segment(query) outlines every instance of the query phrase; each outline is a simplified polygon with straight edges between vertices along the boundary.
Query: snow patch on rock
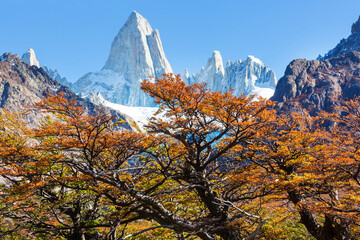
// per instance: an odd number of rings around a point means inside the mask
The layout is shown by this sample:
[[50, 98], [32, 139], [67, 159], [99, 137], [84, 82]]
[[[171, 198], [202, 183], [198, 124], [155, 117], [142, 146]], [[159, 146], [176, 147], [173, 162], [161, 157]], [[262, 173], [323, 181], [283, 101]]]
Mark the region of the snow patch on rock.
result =
[[96, 105], [101, 106], [108, 107], [112, 109], [116, 110], [127, 115], [131, 117], [138, 126], [142, 128], [142, 127], [148, 123], [148, 119], [152, 117], [158, 110], [158, 108], [156, 107], [133, 107], [109, 102], [100, 94], [102, 93], [97, 93], [91, 92], [86, 98]]

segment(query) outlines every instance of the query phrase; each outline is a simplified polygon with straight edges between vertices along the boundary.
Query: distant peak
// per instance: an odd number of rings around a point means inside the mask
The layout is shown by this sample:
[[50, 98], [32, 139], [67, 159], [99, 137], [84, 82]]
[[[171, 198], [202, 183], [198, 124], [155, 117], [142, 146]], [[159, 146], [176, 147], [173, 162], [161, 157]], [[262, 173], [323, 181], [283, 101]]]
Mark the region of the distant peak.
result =
[[213, 55], [220, 55], [220, 52], [218, 50], [214, 50], [213, 53]]
[[213, 52], [212, 58], [216, 60], [214, 61], [221, 61], [222, 63], [222, 57], [219, 51], [216, 50], [214, 51]]
[[187, 79], [190, 77], [190, 76], [187, 68], [186, 70], [185, 68], [185, 72], [183, 76], [184, 79], [182, 80]]
[[248, 55], [247, 58], [248, 61], [255, 62], [259, 64], [263, 64], [261, 60], [257, 58], [252, 55]]
[[207, 68], [206, 66], [207, 70], [210, 66], [214, 66], [215, 68], [215, 72], [221, 72], [222, 74], [224, 73], [224, 69], [223, 64], [222, 57], [219, 51], [215, 50], [213, 53], [212, 57], [208, 59]]
[[31, 66], [37, 66], [39, 69], [40, 65], [37, 59], [36, 58], [35, 51], [31, 48], [26, 52], [24, 53], [21, 59], [23, 62]]

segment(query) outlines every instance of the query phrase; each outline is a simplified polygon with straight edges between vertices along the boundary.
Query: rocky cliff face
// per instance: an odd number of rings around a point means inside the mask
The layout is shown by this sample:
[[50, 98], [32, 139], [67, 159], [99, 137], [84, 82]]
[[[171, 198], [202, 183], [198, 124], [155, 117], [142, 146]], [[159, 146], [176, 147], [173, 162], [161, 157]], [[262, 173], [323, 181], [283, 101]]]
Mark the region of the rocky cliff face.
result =
[[162, 74], [172, 72], [171, 67], [165, 56], [158, 31], [152, 29], [150, 25], [146, 19], [136, 12], [133, 12], [130, 16], [113, 41], [109, 56], [102, 70], [98, 72], [86, 74], [72, 86], [75, 91], [86, 95], [92, 92], [100, 92], [105, 99], [111, 102], [132, 106], [149, 106], [153, 105], [153, 100], [143, 93], [140, 88], [140, 82], [151, 77], [162, 77]]
[[[43, 69], [36, 66], [28, 65], [21, 61], [17, 55], [13, 55], [9, 53], [5, 53], [0, 58], [0, 108], [13, 112], [24, 110], [24, 107], [41, 100], [45, 95], [45, 91], [53, 95], [54, 95], [60, 92], [64, 92], [64, 97], [70, 100], [74, 100], [78, 102], [78, 105], [84, 107], [86, 112], [93, 114], [98, 110], [95, 105], [77, 96], [67, 87], [63, 86], [49, 77]], [[30, 124], [36, 125], [41, 118], [42, 117], [35, 113], [31, 113], [28, 118]], [[127, 118], [125, 116], [116, 111], [105, 109], [109, 114], [116, 116], [118, 120]], [[124, 127], [131, 128], [127, 123]]]
[[258, 59], [252, 56], [248, 56], [244, 61], [239, 60], [235, 62], [228, 62], [225, 68], [223, 66], [223, 61], [219, 51], [214, 51], [212, 57], [208, 59], [206, 67], [201, 69], [199, 73], [194, 74], [190, 76], [186, 69], [183, 80], [190, 84], [196, 82], [203, 82], [207, 83], [207, 87], [215, 91], [228, 91], [230, 88], [235, 89], [233, 94], [238, 95], [244, 93], [247, 95], [256, 94], [266, 98], [270, 98], [273, 95], [277, 81], [274, 72], [267, 66]]
[[306, 61], [305, 59], [298, 59], [291, 62], [288, 66], [283, 77], [278, 82], [274, 96], [270, 99], [277, 102], [277, 109], [284, 111], [292, 111], [299, 106], [308, 109], [312, 115], [316, 115], [320, 110], [331, 111], [340, 104], [341, 99], [349, 99], [360, 95], [360, 53], [356, 51], [349, 51], [331, 59]]
[[351, 35], [346, 39], [342, 39], [338, 45], [333, 49], [326, 53], [324, 57], [319, 56], [318, 60], [320, 60], [332, 58], [338, 56], [343, 53], [351, 51], [360, 51], [360, 16], [359, 19], [352, 25], [351, 30]]

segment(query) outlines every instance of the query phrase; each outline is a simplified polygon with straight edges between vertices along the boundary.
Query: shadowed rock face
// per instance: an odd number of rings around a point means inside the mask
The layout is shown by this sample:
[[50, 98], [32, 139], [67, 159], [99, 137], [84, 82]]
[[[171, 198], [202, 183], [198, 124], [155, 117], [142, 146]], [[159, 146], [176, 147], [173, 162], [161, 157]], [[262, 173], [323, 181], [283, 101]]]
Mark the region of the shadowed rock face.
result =
[[349, 99], [360, 95], [360, 53], [355, 51], [346, 52], [334, 58], [323, 60], [314, 60], [308, 61], [304, 59], [298, 59], [291, 62], [288, 66], [283, 77], [278, 82], [274, 95], [270, 100], [277, 101], [276, 108], [282, 112], [287, 111], [294, 111], [299, 106], [308, 109], [311, 115], [316, 115], [320, 110], [333, 111], [334, 107], [339, 105], [342, 99]]
[[[69, 100], [75, 100], [79, 106], [83, 107], [88, 114], [94, 114], [98, 109], [94, 104], [79, 97], [67, 87], [63, 86], [56, 81], [50, 78], [47, 73], [43, 69], [36, 66], [31, 66], [21, 61], [17, 55], [13, 55], [10, 53], [5, 53], [0, 58], [0, 108], [13, 112], [24, 110], [26, 106], [30, 105], [41, 100], [45, 96], [47, 91], [50, 94], [55, 95], [60, 92], [64, 92], [64, 97]], [[30, 124], [35, 125], [40, 121], [41, 117], [34, 113], [30, 113], [28, 117]], [[108, 113], [115, 116], [117, 120], [126, 119], [126, 116], [116, 111], [108, 109], [103, 109]], [[131, 128], [127, 122], [124, 126], [126, 128]]]

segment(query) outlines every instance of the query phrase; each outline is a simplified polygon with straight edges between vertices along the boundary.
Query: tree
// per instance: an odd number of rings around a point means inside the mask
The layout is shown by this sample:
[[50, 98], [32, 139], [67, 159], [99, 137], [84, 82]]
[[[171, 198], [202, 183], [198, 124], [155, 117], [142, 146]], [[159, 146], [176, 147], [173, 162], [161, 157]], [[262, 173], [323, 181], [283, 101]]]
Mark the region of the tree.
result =
[[[196, 236], [202, 239], [251, 239], [258, 234], [265, 221], [258, 213], [259, 207], [252, 203], [252, 200], [270, 193], [272, 189], [259, 186], [253, 187], [249, 172], [243, 173], [244, 180], [235, 184], [229, 180], [239, 168], [245, 168], [251, 171], [248, 160], [240, 157], [246, 152], [253, 141], [261, 135], [267, 135], [276, 113], [267, 109], [273, 103], [263, 100], [255, 101], [254, 97], [234, 96], [230, 93], [212, 92], [202, 84], [184, 85], [179, 76], [165, 75], [163, 79], [156, 79], [154, 84], [144, 80], [142, 88], [160, 104], [160, 115], [154, 117], [150, 120], [147, 133], [125, 131], [118, 131], [112, 123], [111, 118], [103, 114], [93, 117], [84, 115], [80, 108], [75, 107], [59, 96], [49, 98], [37, 104], [37, 108], [52, 114], [42, 125], [25, 133], [34, 143], [25, 145], [23, 155], [13, 157], [10, 162], [5, 156], [1, 156], [11, 169], [16, 169], [10, 164], [23, 165], [27, 167], [17, 172], [27, 190], [20, 195], [24, 198], [32, 194], [31, 203], [46, 202], [41, 211], [50, 227], [41, 225], [40, 230], [32, 233], [60, 231], [69, 239], [76, 239], [67, 235], [65, 224], [73, 236], [77, 231], [86, 240], [97, 236], [86, 233], [91, 230], [106, 228], [108, 233], [118, 230], [120, 237], [127, 238], [137, 233], [127, 233], [126, 226], [140, 220], [153, 222], [149, 228], [139, 231], [144, 234], [147, 230], [160, 229], [169, 229], [172, 235], [180, 238]], [[47, 215], [48, 207], [54, 205], [49, 199], [56, 199], [55, 207], [50, 210], [59, 214]], [[64, 206], [74, 212], [77, 208], [76, 219], [60, 206]], [[29, 177], [29, 172], [36, 172], [36, 178]], [[15, 192], [11, 191], [7, 197], [12, 198]], [[30, 210], [22, 215], [31, 216]], [[31, 223], [40, 221], [30, 218]], [[72, 197], [79, 201], [71, 201]], [[49, 224], [52, 220], [57, 224]]]
[[[3, 114], [0, 119], [0, 144], [1, 176], [7, 180], [1, 191], [1, 217], [4, 224], [1, 230], [5, 236], [24, 235], [23, 239], [35, 238], [54, 239], [128, 239], [144, 237], [144, 239], [276, 239], [289, 235], [287, 231], [303, 231], [299, 224], [290, 223], [288, 219], [298, 219], [315, 239], [351, 239], [357, 236], [355, 225], [358, 221], [359, 173], [358, 155], [360, 106], [357, 102], [349, 102], [343, 110], [346, 115], [324, 115], [324, 119], [331, 119], [339, 124], [329, 132], [321, 128], [322, 117], [313, 118], [301, 112], [278, 116], [272, 108], [273, 102], [251, 96], [233, 96], [231, 92], [212, 92], [203, 84], [186, 85], [179, 76], [165, 75], [162, 79], [142, 82], [142, 89], [159, 103], [159, 112], [150, 119], [145, 132], [119, 129], [121, 123], [101, 112], [94, 116], [87, 116], [82, 109], [58, 95], [43, 100], [33, 107], [48, 115], [40, 125], [31, 129], [12, 114]], [[311, 238], [304, 233], [304, 238]]]
[[[356, 142], [358, 131], [354, 124], [343, 124], [351, 122], [355, 123], [358, 118], [354, 119], [353, 108], [346, 117], [323, 113], [322, 117], [310, 117], [305, 111], [279, 116], [274, 126], [271, 136], [259, 137], [258, 146], [264, 148], [260, 151], [255, 147], [251, 161], [265, 170], [268, 178], [267, 184], [271, 184], [279, 193], [279, 201], [289, 201], [299, 215], [301, 222], [315, 239], [326, 240], [355, 239], [358, 235], [355, 224], [357, 220], [358, 212], [352, 207], [359, 197], [359, 192], [355, 177], [357, 170], [354, 159], [349, 156], [357, 151]], [[322, 126], [323, 122], [330, 120], [339, 122], [338, 126], [327, 130]], [[351, 101], [346, 105], [356, 103]]]
[[[103, 193], [91, 190], [99, 184], [75, 169], [67, 162], [65, 156], [70, 157], [79, 154], [71, 150], [76, 146], [81, 146], [82, 142], [77, 142], [69, 135], [77, 133], [86, 139], [86, 134], [101, 133], [110, 123], [111, 118], [100, 113], [97, 117], [84, 116], [81, 108], [73, 106], [74, 103], [69, 103], [60, 96], [51, 97], [36, 105], [37, 108], [52, 114], [47, 116], [38, 129], [28, 129], [25, 121], [19, 120], [19, 116], [14, 116], [8, 113], [2, 115], [0, 121], [1, 125], [0, 140], [1, 175], [8, 182], [3, 186], [1, 197], [3, 204], [1, 214], [5, 219], [11, 219], [11, 226], [2, 233], [8, 237], [20, 234], [27, 238], [72, 239], [114, 239], [114, 229], [118, 223], [111, 216], [115, 210], [105, 201]], [[110, 231], [102, 231], [106, 228]]]

